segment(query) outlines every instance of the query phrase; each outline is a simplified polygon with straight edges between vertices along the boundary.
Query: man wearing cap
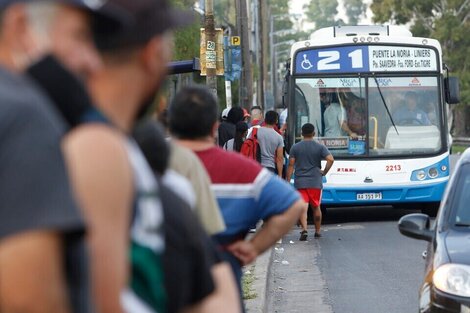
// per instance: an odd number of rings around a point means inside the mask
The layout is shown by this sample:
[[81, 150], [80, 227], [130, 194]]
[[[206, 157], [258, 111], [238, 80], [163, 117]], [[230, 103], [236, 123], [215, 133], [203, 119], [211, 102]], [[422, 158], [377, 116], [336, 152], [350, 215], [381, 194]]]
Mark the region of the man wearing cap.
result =
[[79, 1], [27, 1], [1, 0], [0, 7], [2, 18], [0, 22], [0, 137], [0, 185], [0, 312], [92, 312], [88, 286], [83, 235], [84, 224], [71, 194], [60, 148], [60, 141], [66, 126], [48, 99], [23, 73], [36, 60], [49, 50], [54, 51], [70, 69], [83, 76], [93, 72], [99, 65], [99, 59], [90, 41], [89, 19], [91, 10]]
[[[113, 35], [96, 33], [96, 43], [101, 51], [104, 67], [94, 75], [88, 84], [96, 107], [88, 122], [73, 129], [65, 139], [64, 146], [74, 188], [89, 224], [92, 261], [93, 284], [99, 312], [111, 313], [122, 312], [165, 312], [169, 306], [166, 302], [162, 256], [164, 250], [162, 198], [162, 188], [157, 182], [151, 169], [139, 148], [128, 136], [141, 112], [145, 112], [165, 76], [172, 44], [169, 30], [188, 21], [188, 17], [171, 10], [165, 0], [111, 0], [110, 3], [129, 13], [131, 20], [118, 32]], [[214, 288], [205, 284], [200, 289], [202, 294]], [[109, 234], [113, 234], [113, 243], [109, 242]], [[206, 270], [196, 267], [193, 272]], [[227, 312], [234, 312], [229, 307]], [[185, 284], [184, 280], [177, 283]]]

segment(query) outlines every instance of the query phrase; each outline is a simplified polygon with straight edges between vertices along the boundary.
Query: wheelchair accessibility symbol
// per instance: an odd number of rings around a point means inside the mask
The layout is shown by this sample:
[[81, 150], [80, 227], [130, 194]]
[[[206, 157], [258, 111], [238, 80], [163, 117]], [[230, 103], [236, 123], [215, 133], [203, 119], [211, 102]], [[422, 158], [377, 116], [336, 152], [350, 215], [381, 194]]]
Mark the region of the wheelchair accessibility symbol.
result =
[[311, 60], [307, 59], [307, 54], [303, 54], [303, 61], [301, 62], [301, 66], [304, 70], [308, 70], [312, 68], [313, 66], [310, 61]]

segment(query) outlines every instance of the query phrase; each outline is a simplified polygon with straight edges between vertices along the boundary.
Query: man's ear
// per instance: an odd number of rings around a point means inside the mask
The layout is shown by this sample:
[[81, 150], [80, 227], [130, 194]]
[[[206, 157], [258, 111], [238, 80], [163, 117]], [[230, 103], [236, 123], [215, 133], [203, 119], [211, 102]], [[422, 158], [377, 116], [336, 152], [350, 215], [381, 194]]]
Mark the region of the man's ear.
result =
[[159, 63], [159, 58], [155, 57], [161, 52], [161, 45], [163, 44], [163, 40], [162, 36], [156, 36], [146, 43], [146, 45], [142, 49], [140, 53], [140, 57], [141, 63], [145, 70], [150, 72], [155, 73], [161, 65]]

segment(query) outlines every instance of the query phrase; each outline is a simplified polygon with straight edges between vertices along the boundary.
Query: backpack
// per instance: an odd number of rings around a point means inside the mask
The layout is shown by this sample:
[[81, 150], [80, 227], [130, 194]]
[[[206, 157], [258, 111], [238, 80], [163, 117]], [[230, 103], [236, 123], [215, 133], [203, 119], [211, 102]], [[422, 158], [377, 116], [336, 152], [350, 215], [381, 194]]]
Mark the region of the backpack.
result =
[[261, 151], [258, 140], [257, 134], [258, 128], [254, 127], [252, 131], [251, 136], [244, 141], [241, 147], [240, 153], [243, 155], [260, 163], [261, 161]]

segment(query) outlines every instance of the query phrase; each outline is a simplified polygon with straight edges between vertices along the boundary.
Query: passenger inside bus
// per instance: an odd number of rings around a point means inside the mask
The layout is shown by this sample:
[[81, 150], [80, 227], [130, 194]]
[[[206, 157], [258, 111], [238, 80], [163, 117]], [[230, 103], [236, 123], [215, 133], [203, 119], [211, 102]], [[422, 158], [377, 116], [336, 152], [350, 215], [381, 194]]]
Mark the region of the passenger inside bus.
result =
[[324, 131], [324, 137], [333, 138], [348, 136], [353, 138], [357, 138], [357, 134], [350, 129], [347, 122], [347, 118], [345, 110], [339, 102], [338, 97], [336, 93], [320, 93], [321, 104], [325, 106], [324, 114], [323, 115], [325, 128]]
[[401, 106], [398, 110], [393, 113], [393, 119], [396, 125], [405, 126], [426, 126], [431, 125], [429, 118], [426, 112], [425, 112], [418, 107], [418, 97], [416, 93], [410, 91], [405, 94], [405, 105]]
[[350, 130], [360, 136], [364, 136], [366, 132], [366, 110], [364, 101], [357, 98], [354, 98], [349, 101], [346, 107], [347, 117], [347, 123]]

